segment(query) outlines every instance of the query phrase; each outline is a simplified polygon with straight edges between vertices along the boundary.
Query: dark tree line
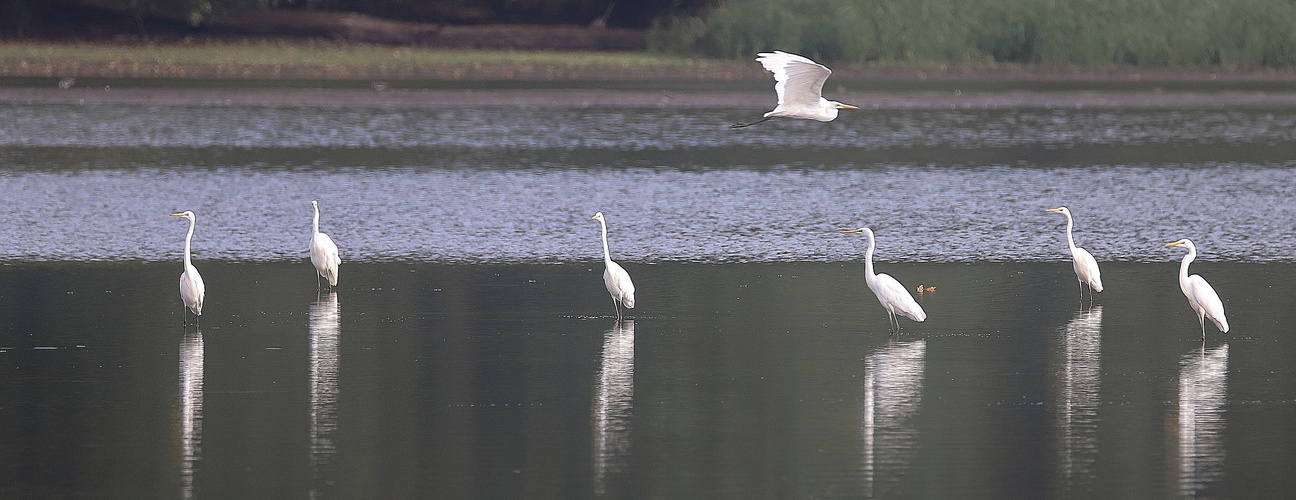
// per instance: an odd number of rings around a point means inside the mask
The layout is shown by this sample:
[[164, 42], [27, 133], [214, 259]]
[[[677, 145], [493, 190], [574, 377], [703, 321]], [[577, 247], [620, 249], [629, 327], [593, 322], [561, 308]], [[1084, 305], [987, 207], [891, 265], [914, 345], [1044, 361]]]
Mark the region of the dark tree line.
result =
[[199, 30], [213, 19], [250, 10], [261, 10], [342, 13], [356, 13], [383, 19], [422, 23], [465, 24], [544, 24], [585, 25], [630, 28], [647, 28], [657, 19], [693, 12], [721, 0], [0, 0], [0, 37], [59, 37], [90, 38], [120, 34], [157, 32], [172, 33]]

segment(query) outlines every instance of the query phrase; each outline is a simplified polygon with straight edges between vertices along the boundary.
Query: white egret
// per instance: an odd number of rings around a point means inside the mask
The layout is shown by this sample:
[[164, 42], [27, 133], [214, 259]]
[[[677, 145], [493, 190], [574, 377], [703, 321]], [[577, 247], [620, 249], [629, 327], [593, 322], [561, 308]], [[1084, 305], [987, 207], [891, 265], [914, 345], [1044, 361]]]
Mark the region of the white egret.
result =
[[201, 316], [205, 293], [205, 286], [202, 278], [197, 269], [191, 263], [191, 241], [196, 223], [196, 216], [191, 210], [179, 213], [173, 213], [172, 216], [186, 218], [189, 222], [189, 229], [185, 240], [184, 257], [183, 261], [184, 269], [179, 281], [180, 293], [184, 305], [197, 316]]
[[1165, 245], [1166, 247], [1175, 246], [1187, 247], [1188, 253], [1182, 260], [1179, 273], [1179, 282], [1182, 293], [1187, 297], [1190, 307], [1197, 313], [1204, 341], [1206, 333], [1204, 322], [1205, 318], [1209, 318], [1221, 332], [1227, 333], [1229, 329], [1222, 302], [1215, 290], [1199, 274], [1188, 275], [1189, 263], [1195, 260], [1196, 254], [1195, 244], [1188, 239], [1182, 239]]
[[778, 97], [778, 106], [773, 110], [764, 114], [764, 118], [756, 122], [733, 124], [731, 128], [745, 127], [780, 117], [810, 119], [826, 122], [834, 120], [838, 115], [838, 109], [860, 109], [855, 106], [825, 99], [821, 95], [823, 85], [831, 73], [830, 69], [805, 57], [780, 51], [769, 53], [759, 53], [757, 59], [774, 77], [776, 81], [775, 89]]
[[607, 227], [603, 214], [599, 211], [591, 218], [599, 221], [602, 229], [602, 239], [605, 262], [605, 272], [603, 276], [605, 285], [616, 305], [618, 319], [622, 318], [621, 307], [623, 303], [626, 308], [631, 309], [635, 308], [634, 286], [628, 273], [619, 265], [610, 259], [610, 254], [607, 239]]
[[1071, 213], [1066, 206], [1045, 210], [1049, 212], [1059, 212], [1066, 216], [1067, 220], [1066, 237], [1073, 259], [1073, 268], [1077, 276], [1079, 284], [1081, 300], [1083, 302], [1085, 285], [1090, 287], [1090, 298], [1092, 302], [1094, 292], [1103, 292], [1103, 287], [1101, 281], [1099, 268], [1095, 259], [1088, 251], [1075, 245], [1072, 234], [1073, 221]]
[[865, 276], [867, 285], [873, 292], [888, 313], [891, 326], [897, 334], [900, 328], [896, 315], [900, 315], [918, 322], [923, 322], [926, 318], [925, 312], [906, 288], [894, 278], [886, 274], [874, 274], [873, 255], [876, 247], [874, 232], [869, 228], [865, 228], [841, 231], [846, 234], [863, 232], [868, 237], [868, 248], [866, 252], [866, 261]]
[[313, 199], [312, 204], [314, 208], [313, 233], [310, 249], [310, 255], [311, 261], [317, 271], [317, 288], [322, 288], [319, 278], [323, 277], [327, 279], [331, 287], [335, 287], [338, 279], [339, 267], [341, 260], [338, 247], [328, 235], [319, 231], [319, 222], [320, 214], [317, 201]]

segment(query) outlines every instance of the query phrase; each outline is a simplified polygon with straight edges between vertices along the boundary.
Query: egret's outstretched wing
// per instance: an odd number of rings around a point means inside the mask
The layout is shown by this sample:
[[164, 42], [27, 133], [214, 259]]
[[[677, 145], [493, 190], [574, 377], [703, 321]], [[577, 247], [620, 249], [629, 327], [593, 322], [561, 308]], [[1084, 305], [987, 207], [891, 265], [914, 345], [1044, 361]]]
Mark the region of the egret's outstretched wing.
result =
[[925, 321], [926, 316], [925, 312], [906, 288], [896, 279], [884, 272], [877, 275], [878, 288], [876, 292], [883, 306], [894, 310], [896, 313], [915, 321], [921, 322]]
[[830, 69], [805, 57], [780, 51], [769, 53], [759, 53], [757, 59], [765, 68], [773, 74], [776, 81], [775, 89], [778, 95], [778, 104], [791, 106], [802, 105], [818, 105], [824, 83], [831, 73]]
[[1225, 316], [1223, 304], [1215, 290], [1199, 275], [1194, 274], [1187, 278], [1187, 294], [1192, 302], [1194, 302], [1205, 311], [1205, 315], [1214, 322], [1221, 332], [1227, 333], [1229, 329]]

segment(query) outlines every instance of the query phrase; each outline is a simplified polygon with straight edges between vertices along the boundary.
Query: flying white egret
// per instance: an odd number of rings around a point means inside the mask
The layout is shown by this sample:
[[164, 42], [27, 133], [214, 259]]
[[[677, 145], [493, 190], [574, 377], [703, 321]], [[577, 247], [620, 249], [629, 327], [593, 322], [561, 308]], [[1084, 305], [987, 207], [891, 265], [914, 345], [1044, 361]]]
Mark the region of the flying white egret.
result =
[[201, 316], [205, 293], [205, 286], [202, 278], [197, 269], [191, 263], [191, 241], [196, 223], [195, 214], [191, 211], [184, 212], [170, 214], [175, 217], [182, 217], [188, 219], [190, 226], [185, 241], [184, 258], [183, 262], [184, 270], [179, 280], [180, 294], [184, 305], [197, 316]]
[[622, 318], [621, 307], [622, 303], [626, 308], [631, 309], [635, 308], [634, 286], [628, 273], [619, 265], [611, 259], [607, 239], [607, 227], [603, 214], [599, 211], [591, 218], [599, 221], [602, 229], [602, 241], [605, 260], [605, 272], [603, 276], [605, 285], [611, 296], [617, 309], [617, 319]]
[[1103, 287], [1101, 281], [1099, 268], [1095, 259], [1088, 251], [1075, 245], [1072, 235], [1073, 218], [1067, 206], [1057, 208], [1045, 210], [1049, 212], [1059, 212], [1066, 216], [1067, 220], [1066, 237], [1073, 259], [1073, 267], [1079, 283], [1081, 301], [1083, 302], [1085, 285], [1090, 287], [1090, 298], [1092, 302], [1094, 292], [1103, 292]]
[[780, 51], [769, 53], [759, 53], [757, 59], [767, 71], [773, 73], [776, 83], [775, 88], [778, 98], [778, 106], [773, 110], [764, 114], [764, 118], [756, 122], [733, 124], [731, 128], [745, 127], [779, 117], [810, 119], [826, 122], [834, 120], [838, 115], [838, 109], [860, 109], [855, 106], [825, 99], [821, 95], [823, 85], [831, 73], [830, 69], [805, 57]]
[[311, 261], [317, 271], [317, 288], [322, 288], [319, 278], [323, 277], [328, 280], [330, 287], [335, 287], [338, 279], [339, 267], [341, 260], [338, 247], [328, 235], [319, 231], [319, 222], [320, 214], [317, 201], [313, 199], [312, 204], [314, 208], [313, 233], [310, 249], [310, 255]]
[[1195, 260], [1196, 254], [1195, 244], [1188, 239], [1182, 239], [1165, 245], [1166, 247], [1175, 246], [1182, 246], [1187, 247], [1188, 253], [1182, 260], [1179, 273], [1179, 282], [1182, 293], [1187, 297], [1190, 307], [1197, 313], [1204, 341], [1206, 333], [1204, 319], [1209, 318], [1221, 332], [1227, 333], [1229, 329], [1222, 302], [1215, 290], [1199, 274], [1188, 275], [1189, 263]]
[[866, 252], [866, 261], [865, 276], [867, 285], [873, 292], [883, 307], [888, 311], [890, 325], [897, 334], [900, 328], [896, 314], [900, 315], [918, 322], [923, 322], [926, 318], [926, 313], [916, 301], [905, 286], [889, 275], [885, 274], [874, 274], [873, 255], [876, 247], [874, 233], [869, 227], [841, 231], [845, 233], [864, 233], [868, 238], [868, 248]]

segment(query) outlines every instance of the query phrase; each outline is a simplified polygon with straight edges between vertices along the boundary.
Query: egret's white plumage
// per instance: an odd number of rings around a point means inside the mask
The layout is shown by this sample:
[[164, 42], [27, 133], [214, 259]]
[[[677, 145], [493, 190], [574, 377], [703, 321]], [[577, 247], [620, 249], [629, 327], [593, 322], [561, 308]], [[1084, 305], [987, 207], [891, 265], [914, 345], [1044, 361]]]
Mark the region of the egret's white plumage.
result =
[[201, 316], [205, 293], [205, 286], [202, 278], [197, 269], [191, 263], [191, 241], [196, 224], [196, 216], [191, 210], [179, 213], [173, 213], [172, 216], [186, 218], [190, 223], [185, 243], [183, 263], [184, 269], [179, 281], [180, 293], [184, 305], [197, 316]]
[[881, 304], [888, 312], [890, 324], [897, 333], [899, 329], [899, 323], [896, 315], [903, 316], [918, 322], [923, 322], [926, 318], [925, 312], [910, 293], [907, 288], [891, 276], [884, 273], [875, 275], [873, 264], [873, 255], [876, 247], [874, 232], [869, 228], [863, 228], [843, 231], [843, 233], [864, 233], [868, 239], [868, 248], [866, 252], [866, 261], [865, 276], [867, 285], [873, 292]]
[[1205, 340], [1205, 318], [1209, 318], [1221, 332], [1227, 333], [1229, 329], [1222, 302], [1215, 290], [1199, 274], [1188, 275], [1189, 263], [1195, 260], [1196, 254], [1195, 244], [1188, 239], [1182, 239], [1165, 245], [1169, 246], [1182, 246], [1187, 247], [1188, 253], [1182, 260], [1179, 273], [1179, 282], [1182, 293], [1186, 296], [1192, 309], [1197, 313], [1203, 337]]
[[1066, 237], [1073, 259], [1073, 267], [1078, 279], [1082, 302], [1084, 295], [1084, 289], [1086, 285], [1091, 289], [1090, 297], [1091, 301], [1093, 292], [1102, 292], [1103, 288], [1098, 265], [1095, 259], [1088, 251], [1075, 245], [1072, 233], [1073, 221], [1072, 216], [1068, 208], [1064, 206], [1057, 208], [1045, 210], [1049, 212], [1059, 212], [1066, 216], [1067, 220]]
[[775, 88], [778, 98], [778, 106], [773, 110], [764, 114], [764, 118], [756, 122], [734, 124], [733, 128], [743, 127], [780, 117], [809, 119], [827, 122], [836, 119], [839, 109], [860, 109], [855, 106], [825, 99], [821, 96], [823, 84], [832, 72], [828, 68], [802, 56], [779, 51], [769, 53], [759, 53], [757, 60], [765, 69], [772, 73], [776, 81]]
[[603, 214], [599, 211], [591, 218], [599, 221], [601, 226], [603, 250], [605, 261], [605, 272], [603, 276], [605, 285], [611, 296], [617, 309], [617, 317], [621, 318], [622, 314], [620, 308], [623, 303], [626, 308], [631, 309], [635, 308], [634, 286], [628, 273], [619, 265], [611, 259], [607, 239], [607, 227]]
[[337, 285], [339, 269], [341, 261], [338, 247], [328, 235], [319, 231], [319, 222], [320, 214], [317, 201], [313, 199], [312, 204], [314, 208], [313, 233], [310, 249], [310, 255], [311, 261], [317, 271], [317, 287], [322, 287], [318, 277], [326, 278], [331, 288]]

